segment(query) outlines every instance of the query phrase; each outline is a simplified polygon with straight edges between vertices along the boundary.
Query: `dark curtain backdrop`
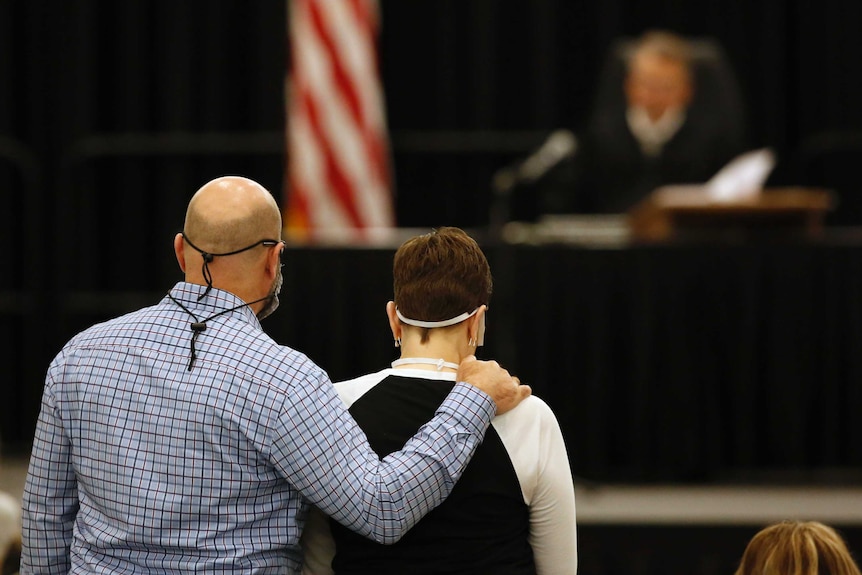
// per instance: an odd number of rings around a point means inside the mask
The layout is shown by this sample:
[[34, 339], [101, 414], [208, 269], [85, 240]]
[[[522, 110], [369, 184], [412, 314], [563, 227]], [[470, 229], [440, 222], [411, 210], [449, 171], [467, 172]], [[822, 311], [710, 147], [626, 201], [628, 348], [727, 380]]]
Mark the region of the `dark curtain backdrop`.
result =
[[[575, 475], [588, 482], [724, 482], [784, 480], [858, 483], [862, 469], [862, 428], [855, 423], [862, 396], [862, 359], [858, 352], [862, 339], [862, 237], [850, 242], [780, 242], [756, 245], [707, 243], [617, 248], [590, 248], [554, 245], [484, 245], [496, 283], [487, 315], [486, 345], [476, 353], [481, 358], [497, 358], [548, 403], [560, 420]], [[335, 381], [379, 370], [397, 357], [383, 307], [391, 295], [390, 271], [394, 249], [288, 249], [283, 306], [264, 325], [280, 341], [299, 342], [300, 350], [319, 361]]]
[[[285, 1], [279, 0], [129, 0], [0, 0], [0, 180], [3, 202], [0, 238], [5, 249], [0, 287], [0, 342], [4, 366], [0, 432], [7, 446], [29, 441], [46, 366], [65, 340], [92, 321], [148, 303], [180, 277], [171, 252], [171, 236], [180, 227], [187, 198], [206, 180], [225, 173], [247, 173], [280, 195], [283, 177], [284, 75], [287, 58]], [[862, 5], [854, 0], [812, 4], [798, 0], [712, 0], [696, 3], [669, 0], [580, 2], [564, 0], [383, 0], [380, 51], [392, 140], [399, 222], [405, 226], [457, 225], [481, 230], [488, 222], [491, 177], [498, 168], [527, 155], [546, 133], [561, 126], [578, 132], [587, 116], [600, 61], [616, 36], [637, 34], [646, 27], [668, 27], [686, 34], [713, 36], [723, 44], [739, 77], [748, 108], [751, 146], [774, 145], [783, 161], [774, 179], [793, 183], [799, 176], [795, 159], [810, 137], [829, 131], [862, 130], [860, 62]], [[312, 324], [289, 343], [299, 346], [322, 336]], [[343, 354], [351, 354], [351, 341], [336, 338]]]

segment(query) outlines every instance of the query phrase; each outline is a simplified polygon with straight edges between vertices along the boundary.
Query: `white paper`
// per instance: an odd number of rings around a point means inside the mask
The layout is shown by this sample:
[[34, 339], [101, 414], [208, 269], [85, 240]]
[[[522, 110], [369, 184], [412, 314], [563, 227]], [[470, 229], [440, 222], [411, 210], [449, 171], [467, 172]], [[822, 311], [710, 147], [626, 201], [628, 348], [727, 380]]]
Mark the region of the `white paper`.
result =
[[707, 194], [715, 201], [734, 201], [754, 198], [761, 192], [768, 177], [774, 168], [776, 161], [775, 153], [769, 148], [763, 148], [742, 154], [731, 161], [706, 183], [705, 187]]

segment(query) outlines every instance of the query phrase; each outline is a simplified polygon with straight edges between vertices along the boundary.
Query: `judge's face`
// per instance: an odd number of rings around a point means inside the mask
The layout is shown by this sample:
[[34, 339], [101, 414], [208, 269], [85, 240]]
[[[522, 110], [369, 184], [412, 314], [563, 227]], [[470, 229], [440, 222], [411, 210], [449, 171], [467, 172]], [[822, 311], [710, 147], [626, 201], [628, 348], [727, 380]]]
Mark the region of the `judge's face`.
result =
[[629, 106], [640, 107], [646, 111], [651, 120], [656, 121], [669, 109], [684, 109], [690, 101], [692, 90], [689, 73], [685, 65], [681, 62], [655, 54], [642, 54], [634, 56], [625, 84], [625, 91]]

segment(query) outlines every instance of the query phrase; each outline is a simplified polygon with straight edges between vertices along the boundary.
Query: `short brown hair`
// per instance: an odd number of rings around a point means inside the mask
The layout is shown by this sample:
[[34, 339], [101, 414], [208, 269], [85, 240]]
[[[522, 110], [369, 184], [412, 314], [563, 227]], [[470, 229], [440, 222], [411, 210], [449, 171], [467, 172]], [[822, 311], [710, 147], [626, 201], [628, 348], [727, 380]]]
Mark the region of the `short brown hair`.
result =
[[492, 289], [492, 279], [488, 262], [476, 241], [460, 228], [452, 227], [442, 227], [429, 233], [409, 239], [401, 245], [394, 256], [393, 271], [394, 301], [399, 310], [405, 317], [422, 321], [440, 321], [449, 319], [488, 303]]
[[735, 575], [860, 575], [859, 568], [855, 563], [842, 537], [832, 528], [820, 522], [784, 521], [767, 527], [756, 534], [747, 546]]

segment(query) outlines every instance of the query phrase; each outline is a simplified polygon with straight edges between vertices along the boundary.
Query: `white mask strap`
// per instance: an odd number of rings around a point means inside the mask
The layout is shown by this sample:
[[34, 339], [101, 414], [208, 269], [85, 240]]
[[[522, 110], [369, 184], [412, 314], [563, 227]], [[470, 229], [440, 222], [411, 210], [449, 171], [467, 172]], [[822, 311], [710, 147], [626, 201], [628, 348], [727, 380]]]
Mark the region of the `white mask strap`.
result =
[[462, 322], [476, 314], [479, 309], [478, 307], [471, 312], [466, 312], [451, 319], [438, 321], [425, 321], [410, 319], [402, 315], [400, 311], [396, 308], [396, 313], [398, 317], [403, 323], [417, 327], [428, 328], [434, 328], [451, 326]]

